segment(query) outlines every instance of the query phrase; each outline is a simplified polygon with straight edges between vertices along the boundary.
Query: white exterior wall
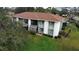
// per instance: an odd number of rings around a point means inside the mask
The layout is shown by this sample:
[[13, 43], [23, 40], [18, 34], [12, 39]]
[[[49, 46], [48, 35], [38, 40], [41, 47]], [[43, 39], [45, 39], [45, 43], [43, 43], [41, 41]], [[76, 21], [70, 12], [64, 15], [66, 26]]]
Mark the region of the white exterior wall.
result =
[[31, 25], [31, 21], [32, 20], [28, 19], [28, 31]]
[[55, 22], [54, 25], [53, 37], [60, 35], [59, 34], [60, 29], [61, 25], [61, 22]]
[[48, 21], [44, 21], [44, 34], [48, 34], [48, 24], [49, 22]]

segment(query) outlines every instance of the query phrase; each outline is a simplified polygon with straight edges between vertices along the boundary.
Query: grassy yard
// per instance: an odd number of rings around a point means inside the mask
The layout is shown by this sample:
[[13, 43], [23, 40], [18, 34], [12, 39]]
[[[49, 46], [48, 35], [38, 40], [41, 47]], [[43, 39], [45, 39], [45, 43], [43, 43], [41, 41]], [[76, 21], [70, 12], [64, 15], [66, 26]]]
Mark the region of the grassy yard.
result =
[[25, 44], [25, 46], [23, 50], [32, 51], [65, 51], [63, 50], [68, 51], [72, 50], [70, 51], [74, 50], [73, 51], [75, 50], [79, 50], [79, 30], [74, 24], [70, 24], [66, 29], [67, 31], [68, 28], [72, 28], [70, 29], [72, 30], [69, 36], [65, 38], [66, 37], [62, 37], [62, 39], [60, 38], [61, 39], [56, 39], [46, 36], [42, 35], [44, 36], [41, 36], [29, 34], [27, 35], [31, 38], [30, 39], [29, 38]]
[[44, 36], [42, 36], [32, 35], [32, 37], [31, 35], [32, 39], [28, 40], [26, 48], [26, 50], [33, 50], [37, 51], [37, 50], [42, 51], [46, 50], [44, 51], [49, 50], [58, 50], [59, 48], [58, 44], [57, 44], [56, 40], [54, 40], [48, 37]]

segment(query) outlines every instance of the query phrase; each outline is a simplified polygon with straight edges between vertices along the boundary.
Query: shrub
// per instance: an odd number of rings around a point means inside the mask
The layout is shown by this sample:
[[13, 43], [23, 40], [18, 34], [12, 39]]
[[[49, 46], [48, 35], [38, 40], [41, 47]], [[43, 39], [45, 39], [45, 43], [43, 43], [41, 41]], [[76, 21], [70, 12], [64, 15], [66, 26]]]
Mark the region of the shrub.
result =
[[16, 22], [15, 24], [13, 23], [8, 19], [9, 20], [5, 19], [5, 20], [1, 20], [0, 24], [4, 24], [3, 25], [0, 29], [3, 29], [1, 30], [0, 31], [0, 50], [11, 50], [9, 51], [18, 50], [23, 50], [25, 42], [27, 41], [27, 37], [28, 38], [26, 29], [21, 26], [20, 25], [18, 22], [18, 27]]
[[33, 35], [36, 35], [36, 33], [32, 31], [29, 32]]

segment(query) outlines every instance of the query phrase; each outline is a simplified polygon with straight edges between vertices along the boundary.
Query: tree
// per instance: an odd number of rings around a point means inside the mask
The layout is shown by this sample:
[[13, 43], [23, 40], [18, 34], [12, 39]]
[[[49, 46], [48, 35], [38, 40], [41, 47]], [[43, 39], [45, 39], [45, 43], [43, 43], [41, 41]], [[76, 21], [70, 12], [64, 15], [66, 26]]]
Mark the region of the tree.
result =
[[6, 16], [8, 13], [6, 9], [2, 7], [0, 7], [0, 20], [7, 18], [7, 16]]
[[79, 8], [75, 7], [72, 9], [74, 9], [73, 12], [74, 10], [73, 14], [79, 16], [79, 13], [77, 9]]
[[[20, 26], [16, 26], [16, 24], [13, 24], [11, 21], [7, 20], [6, 21], [8, 22], [5, 22], [5, 20], [1, 22], [3, 25], [3, 27], [1, 27], [0, 32], [0, 50], [10, 50], [8, 51], [15, 50], [23, 50], [25, 42], [24, 44], [25, 41], [26, 43], [27, 38], [27, 34], [26, 30], [19, 25]], [[6, 24], [3, 24], [4, 23]], [[2, 29], [2, 30], [1, 31], [1, 29]], [[18, 29], [19, 29], [19, 30], [18, 31]]]
[[27, 12], [33, 12], [35, 10], [34, 7], [18, 7], [16, 8], [15, 9], [15, 13]]
[[31, 12], [35, 11], [35, 8], [33, 7], [27, 7], [25, 8], [27, 12]]
[[51, 7], [47, 7], [49, 8], [46, 8], [46, 12], [52, 13], [51, 12], [52, 8]]
[[53, 7], [52, 9], [52, 7], [48, 7], [47, 9], [46, 7], [46, 12], [48, 12], [54, 14], [60, 14], [60, 11]]
[[68, 10], [65, 8], [63, 8], [60, 13], [60, 15], [67, 14], [68, 14]]
[[42, 7], [36, 7], [35, 10], [37, 12], [45, 12], [45, 9]]
[[60, 14], [60, 10], [59, 12], [56, 8], [52, 8], [51, 11], [51, 13], [56, 14]]
[[25, 46], [25, 42], [27, 41], [28, 36], [27, 35], [27, 31], [18, 23], [18, 26], [16, 25], [17, 23], [15, 23], [17, 22], [13, 23], [10, 18], [5, 15], [6, 13], [2, 10], [6, 10], [7, 9], [2, 9], [2, 7], [0, 12], [1, 14], [0, 15], [4, 15], [5, 16], [0, 16], [0, 50], [4, 50], [2, 51], [6, 50], [10, 51], [19, 50], [23, 50]]

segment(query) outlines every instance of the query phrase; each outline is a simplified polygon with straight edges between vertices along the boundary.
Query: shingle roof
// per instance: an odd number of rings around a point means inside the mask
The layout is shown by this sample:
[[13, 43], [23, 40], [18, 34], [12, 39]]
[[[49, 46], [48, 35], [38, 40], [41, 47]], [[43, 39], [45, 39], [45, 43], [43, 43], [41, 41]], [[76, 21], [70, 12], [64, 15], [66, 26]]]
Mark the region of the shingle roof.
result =
[[17, 17], [27, 19], [39, 20], [43, 20], [54, 21], [60, 21], [64, 18], [62, 17], [61, 16], [49, 13], [45, 13], [37, 12], [22, 12], [24, 13], [15, 14], [14, 17]]

